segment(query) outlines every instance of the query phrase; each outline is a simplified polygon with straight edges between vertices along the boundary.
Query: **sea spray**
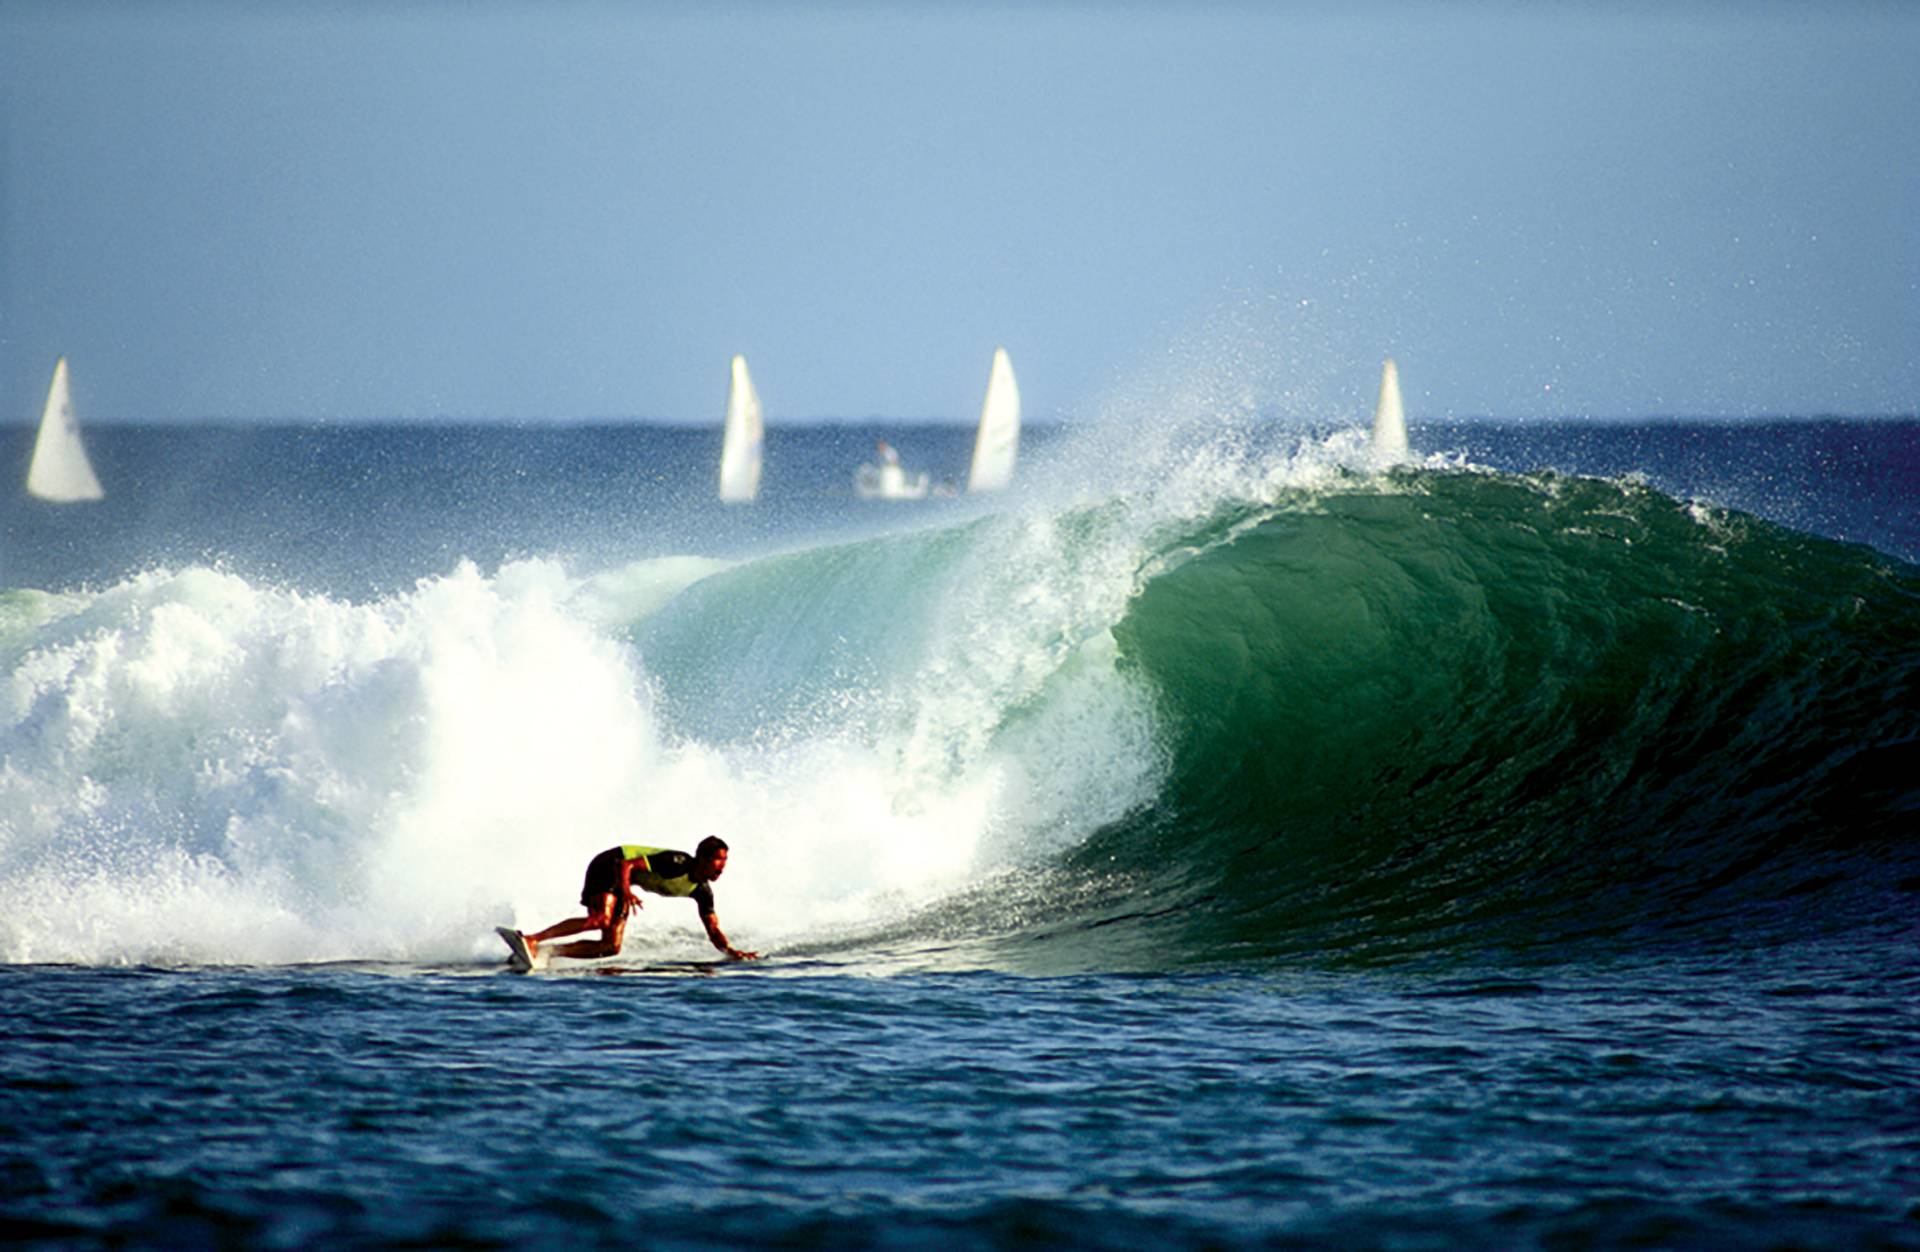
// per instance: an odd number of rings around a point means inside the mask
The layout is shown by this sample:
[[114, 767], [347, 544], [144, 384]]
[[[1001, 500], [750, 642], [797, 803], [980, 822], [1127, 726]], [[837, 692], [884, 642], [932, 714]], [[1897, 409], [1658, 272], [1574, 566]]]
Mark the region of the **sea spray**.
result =
[[744, 843], [762, 832], [755, 883], [738, 894], [772, 918], [829, 905], [818, 919], [844, 926], [885, 917], [1001, 864], [1031, 865], [1150, 798], [1158, 776], [1158, 753], [1144, 691], [1117, 673], [1109, 630], [1131, 592], [1131, 566], [1041, 516], [1007, 515], [976, 520], [956, 529], [890, 537], [744, 564], [701, 583], [633, 633], [674, 721], [737, 760], [754, 807], [734, 824]]

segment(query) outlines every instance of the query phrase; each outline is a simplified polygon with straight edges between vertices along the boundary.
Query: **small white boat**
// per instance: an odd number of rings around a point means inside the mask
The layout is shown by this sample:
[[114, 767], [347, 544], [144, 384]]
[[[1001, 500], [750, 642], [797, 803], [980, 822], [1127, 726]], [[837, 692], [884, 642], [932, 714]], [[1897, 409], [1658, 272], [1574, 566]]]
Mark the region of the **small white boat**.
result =
[[1019, 444], [1021, 412], [1019, 391], [1007, 353], [1003, 347], [996, 350], [992, 363], [988, 388], [982, 409], [968, 481], [968, 492], [984, 492], [1005, 489], [1011, 482]]
[[41, 499], [62, 503], [101, 500], [104, 493], [85, 450], [71, 403], [66, 358], [58, 358], [39, 428], [26, 481], [27, 492]]
[[876, 458], [874, 462], [863, 463], [855, 473], [855, 491], [860, 498], [896, 500], [925, 498], [929, 488], [929, 475], [925, 472], [910, 476], [900, 464], [897, 451], [883, 439], [876, 442]]
[[1374, 456], [1380, 459], [1397, 461], [1408, 459], [1409, 447], [1405, 425], [1403, 407], [1396, 365], [1393, 358], [1385, 359], [1371, 438], [1371, 446]]
[[719, 474], [719, 497], [724, 503], [753, 502], [760, 487], [764, 434], [761, 404], [742, 355], [732, 357], [730, 391], [724, 427], [723, 445]]

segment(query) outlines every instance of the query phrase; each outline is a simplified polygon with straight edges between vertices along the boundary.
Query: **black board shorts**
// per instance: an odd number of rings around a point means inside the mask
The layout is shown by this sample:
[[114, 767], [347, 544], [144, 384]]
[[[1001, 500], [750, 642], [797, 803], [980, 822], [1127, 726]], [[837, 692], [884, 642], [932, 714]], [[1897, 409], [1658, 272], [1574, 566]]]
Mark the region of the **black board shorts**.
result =
[[590, 910], [596, 909], [604, 897], [610, 894], [614, 897], [612, 920], [617, 921], [624, 917], [628, 911], [626, 894], [620, 889], [620, 869], [625, 858], [621, 847], [613, 847], [597, 855], [590, 861], [585, 874], [580, 902]]

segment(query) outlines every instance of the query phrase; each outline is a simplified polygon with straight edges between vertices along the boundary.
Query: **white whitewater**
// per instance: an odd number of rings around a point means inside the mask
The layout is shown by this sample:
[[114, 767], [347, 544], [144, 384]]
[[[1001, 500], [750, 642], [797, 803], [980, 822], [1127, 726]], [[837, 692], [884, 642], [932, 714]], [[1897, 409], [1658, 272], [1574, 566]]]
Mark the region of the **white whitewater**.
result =
[[1395, 361], [1389, 357], [1384, 363], [1377, 406], [1372, 430], [1371, 447], [1375, 456], [1383, 459], [1402, 460], [1409, 456], [1409, 446], [1405, 426], [1403, 406]]
[[995, 349], [989, 383], [981, 414], [968, 482], [969, 492], [1000, 491], [1010, 485], [1017, 455], [1021, 415], [1019, 390], [1008, 355], [1003, 347]]
[[760, 484], [764, 438], [764, 428], [761, 403], [753, 385], [743, 355], [734, 355], [731, 365], [731, 381], [725, 422], [719, 481], [719, 496], [723, 502], [750, 502], [756, 499]]
[[26, 482], [28, 492], [35, 497], [56, 502], [78, 502], [104, 499], [104, 492], [93, 470], [81, 439], [71, 402], [66, 358], [62, 357], [57, 362], [39, 428]]
[[[1150, 695], [1121, 669], [1104, 626], [1130, 602], [1136, 560], [1062, 567], [1058, 528], [1009, 518], [907, 557], [896, 540], [749, 560], [698, 598], [681, 594], [713, 566], [648, 560], [582, 584], [553, 561], [518, 562], [485, 577], [471, 564], [369, 603], [262, 585], [211, 568], [145, 572], [111, 588], [30, 597], [12, 615], [0, 683], [0, 964], [265, 964], [352, 959], [501, 962], [497, 925], [531, 929], [576, 912], [581, 866], [631, 830], [682, 847], [717, 829], [735, 848], [719, 904], [731, 935], [773, 947], [887, 919], [1008, 863], [1064, 848], [1148, 801], [1160, 778]], [[690, 908], [670, 903], [634, 916], [628, 950], [681, 960], [710, 953]], [[634, 641], [640, 603], [681, 628]], [[785, 591], [810, 568], [804, 606]], [[673, 638], [729, 643], [687, 652]], [[752, 724], [740, 738], [713, 728]]]

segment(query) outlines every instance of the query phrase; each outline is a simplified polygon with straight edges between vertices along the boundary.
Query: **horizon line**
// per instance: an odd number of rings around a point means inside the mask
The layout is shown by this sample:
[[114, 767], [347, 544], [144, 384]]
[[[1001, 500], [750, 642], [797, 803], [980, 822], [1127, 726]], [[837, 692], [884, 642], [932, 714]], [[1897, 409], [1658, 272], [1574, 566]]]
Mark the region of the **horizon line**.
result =
[[[132, 417], [88, 416], [84, 429], [147, 427], [268, 427], [287, 428], [434, 427], [569, 428], [626, 426], [657, 429], [720, 430], [722, 418], [687, 419], [601, 415], [566, 417], [439, 415], [428, 417], [323, 417], [273, 416]], [[1451, 414], [1406, 418], [1409, 426], [1545, 424], [1614, 424], [1668, 423], [1710, 425], [1748, 425], [1827, 422], [1894, 423], [1920, 421], [1920, 411], [1897, 413], [1775, 413], [1722, 415], [1671, 413], [1646, 415], [1583, 414], [1568, 415]], [[976, 418], [909, 417], [871, 415], [855, 417], [799, 417], [767, 422], [767, 429], [817, 429], [887, 426], [972, 429], [979, 424]], [[1251, 424], [1336, 428], [1366, 424], [1363, 419], [1311, 418], [1278, 415], [1252, 417]], [[1025, 421], [1029, 430], [1130, 426], [1135, 423], [1109, 419], [1048, 418]], [[39, 427], [39, 417], [0, 422], [0, 426], [30, 431]]]

